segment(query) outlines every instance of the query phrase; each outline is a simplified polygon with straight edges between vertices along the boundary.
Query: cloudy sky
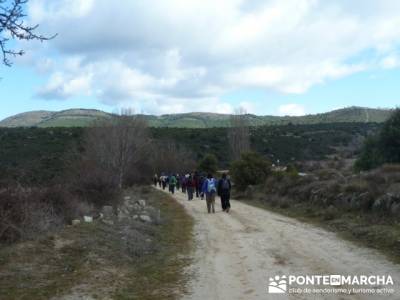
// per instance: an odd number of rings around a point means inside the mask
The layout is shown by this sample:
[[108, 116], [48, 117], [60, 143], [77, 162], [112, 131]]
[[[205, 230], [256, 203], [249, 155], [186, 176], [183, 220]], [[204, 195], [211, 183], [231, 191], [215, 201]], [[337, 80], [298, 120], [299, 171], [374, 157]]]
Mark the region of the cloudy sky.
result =
[[202, 111], [229, 113], [241, 105], [252, 114], [299, 115], [326, 111], [347, 106], [394, 107], [400, 104], [400, 0], [141, 0], [30, 0], [27, 7], [29, 23], [40, 24], [39, 33], [59, 35], [53, 40], [45, 43], [31, 42], [14, 45], [26, 49], [26, 55], [15, 60], [12, 68], [0, 66], [1, 118], [28, 110], [58, 110], [76, 107], [91, 108], [113, 111], [120, 107], [130, 107], [139, 112], [157, 114]]

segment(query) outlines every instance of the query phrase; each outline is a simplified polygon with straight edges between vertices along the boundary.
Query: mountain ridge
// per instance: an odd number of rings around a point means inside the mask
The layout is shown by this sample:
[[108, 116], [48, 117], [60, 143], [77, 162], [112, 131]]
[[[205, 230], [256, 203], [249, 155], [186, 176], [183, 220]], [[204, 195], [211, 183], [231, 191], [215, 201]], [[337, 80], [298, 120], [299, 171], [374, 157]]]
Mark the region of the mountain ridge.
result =
[[[298, 124], [334, 123], [355, 122], [365, 123], [372, 122], [380, 123], [385, 121], [390, 115], [393, 109], [370, 108], [353, 106], [334, 110], [324, 113], [304, 115], [305, 116], [278, 116], [268, 115], [260, 116], [252, 114], [246, 114], [245, 116], [251, 126], [271, 125]], [[25, 112], [3, 119], [0, 123], [0, 127], [83, 127], [88, 126], [95, 121], [104, 118], [112, 116], [112, 114], [96, 109], [86, 109], [74, 108], [60, 111], [50, 111], [42, 110]], [[198, 128], [221, 127], [230, 127], [230, 122], [231, 114], [225, 114], [205, 112], [193, 112], [191, 113], [167, 114], [158, 116], [154, 115], [137, 114], [145, 117], [151, 127], [179, 127]]]

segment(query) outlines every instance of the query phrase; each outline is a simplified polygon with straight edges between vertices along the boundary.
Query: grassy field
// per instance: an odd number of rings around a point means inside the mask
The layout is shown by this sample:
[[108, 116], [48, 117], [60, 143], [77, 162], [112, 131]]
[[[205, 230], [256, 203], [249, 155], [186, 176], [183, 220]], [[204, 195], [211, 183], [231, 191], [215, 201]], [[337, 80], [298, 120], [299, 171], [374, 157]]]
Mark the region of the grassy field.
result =
[[[43, 237], [38, 240], [0, 247], [0, 299], [75, 299], [81, 296], [92, 299], [174, 299], [185, 291], [185, 283], [189, 275], [184, 273], [184, 269], [190, 262], [193, 221], [179, 204], [167, 195], [147, 187], [126, 191], [126, 195], [140, 195], [150, 205], [161, 210], [161, 224], [147, 224], [136, 221], [128, 227], [122, 227], [118, 225], [107, 225], [100, 221], [67, 227], [59, 233]], [[126, 237], [137, 236], [135, 240], [126, 241]]]

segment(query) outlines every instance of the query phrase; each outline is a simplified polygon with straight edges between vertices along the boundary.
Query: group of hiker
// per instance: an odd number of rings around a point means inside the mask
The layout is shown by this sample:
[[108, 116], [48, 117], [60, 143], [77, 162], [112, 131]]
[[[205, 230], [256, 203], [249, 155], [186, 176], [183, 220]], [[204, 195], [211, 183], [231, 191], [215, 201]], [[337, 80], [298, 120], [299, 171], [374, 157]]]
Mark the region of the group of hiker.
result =
[[180, 191], [185, 194], [186, 194], [189, 201], [193, 200], [194, 196], [203, 200], [205, 197], [208, 213], [215, 213], [215, 199], [217, 195], [221, 198], [222, 211], [229, 213], [231, 207], [230, 202], [230, 197], [232, 185], [228, 175], [224, 172], [219, 180], [217, 179], [210, 173], [206, 175], [195, 172], [183, 175], [175, 174], [170, 174], [166, 175], [164, 172], [161, 176], [154, 174], [153, 183], [156, 187], [157, 185], [164, 190], [168, 187], [168, 189], [173, 195], [176, 191]]

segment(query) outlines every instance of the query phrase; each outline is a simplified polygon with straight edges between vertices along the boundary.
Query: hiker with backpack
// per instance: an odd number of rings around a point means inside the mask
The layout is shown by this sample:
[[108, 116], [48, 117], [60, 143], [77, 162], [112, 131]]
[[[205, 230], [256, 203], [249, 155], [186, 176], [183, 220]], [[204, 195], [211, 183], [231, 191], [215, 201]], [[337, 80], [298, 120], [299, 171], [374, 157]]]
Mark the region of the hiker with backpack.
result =
[[193, 176], [194, 184], [195, 184], [195, 188], [196, 198], [199, 198], [201, 188], [200, 181], [200, 177], [197, 171], [196, 171]]
[[215, 178], [213, 178], [212, 174], [208, 174], [206, 179], [204, 181], [202, 188], [202, 193], [204, 193], [206, 197], [206, 201], [208, 213], [215, 213], [215, 196], [217, 192], [217, 182]]
[[161, 176], [162, 178], [162, 189], [165, 190], [167, 183], [167, 177], [165, 175]]
[[202, 189], [205, 179], [203, 175], [201, 175], [199, 179], [199, 185], [200, 199], [203, 200], [204, 200], [204, 192], [203, 194]]
[[228, 213], [229, 213], [230, 209], [230, 199], [231, 183], [229, 179], [227, 178], [227, 174], [223, 173], [221, 178], [218, 183], [218, 195], [220, 196], [221, 200], [222, 210]]
[[187, 190], [188, 198], [189, 201], [193, 200], [193, 196], [195, 187], [195, 183], [193, 178], [190, 174], [186, 182], [186, 186]]
[[173, 195], [175, 191], [175, 187], [177, 183], [177, 180], [175, 176], [173, 175], [171, 175], [168, 182], [169, 184], [169, 190]]
[[181, 178], [181, 183], [182, 193], [186, 194], [184, 193], [186, 193], [187, 185], [187, 181], [184, 175], [182, 175]]
[[176, 176], [177, 181], [176, 186], [176, 190], [179, 191], [180, 187], [180, 177], [181, 177], [178, 173]]

